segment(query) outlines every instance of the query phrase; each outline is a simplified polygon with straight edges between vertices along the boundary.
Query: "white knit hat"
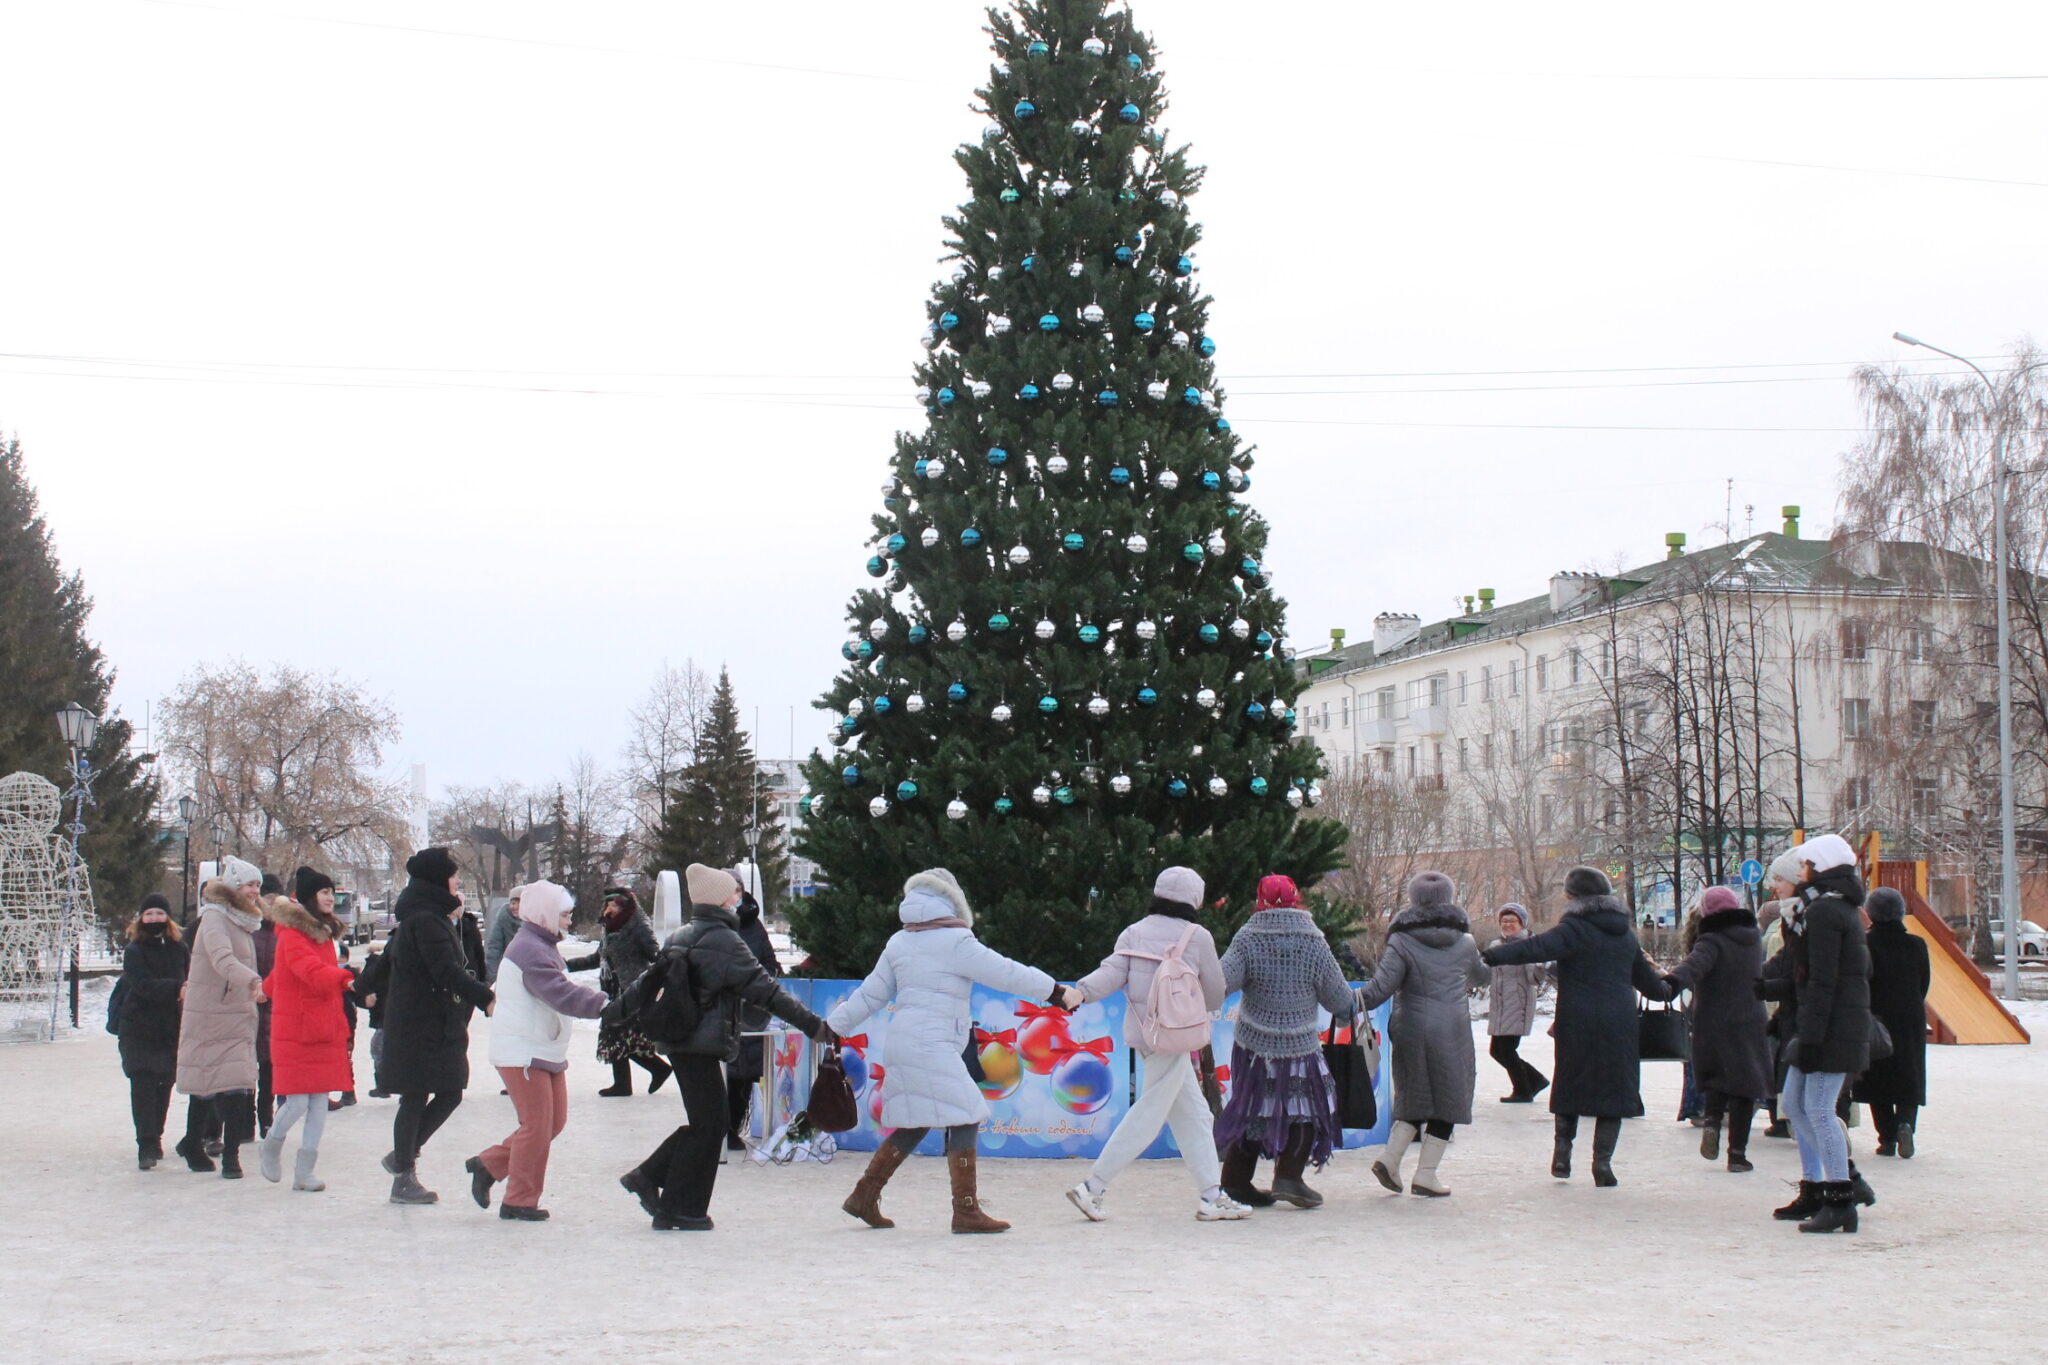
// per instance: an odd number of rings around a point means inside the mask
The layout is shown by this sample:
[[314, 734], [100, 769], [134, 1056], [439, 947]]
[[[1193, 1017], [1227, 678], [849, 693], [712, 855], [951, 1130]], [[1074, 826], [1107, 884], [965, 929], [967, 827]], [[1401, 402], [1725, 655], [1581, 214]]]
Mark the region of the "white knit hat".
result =
[[1205, 883], [1198, 873], [1184, 866], [1171, 866], [1162, 871], [1155, 882], [1154, 897], [1198, 909], [1202, 906], [1205, 895]]
[[740, 890], [739, 882], [727, 872], [700, 864], [692, 864], [686, 869], [685, 880], [691, 905], [722, 906]]
[[221, 861], [218, 877], [229, 886], [237, 888], [263, 882], [263, 873], [256, 866], [238, 857], [228, 856]]
[[1825, 834], [1810, 840], [1793, 850], [1799, 861], [1812, 864], [1817, 873], [1839, 867], [1854, 867], [1858, 859], [1850, 844], [1838, 834]]
[[563, 932], [574, 909], [574, 898], [567, 889], [557, 884], [545, 880], [525, 885], [519, 905], [518, 917], [550, 933], [559, 934]]

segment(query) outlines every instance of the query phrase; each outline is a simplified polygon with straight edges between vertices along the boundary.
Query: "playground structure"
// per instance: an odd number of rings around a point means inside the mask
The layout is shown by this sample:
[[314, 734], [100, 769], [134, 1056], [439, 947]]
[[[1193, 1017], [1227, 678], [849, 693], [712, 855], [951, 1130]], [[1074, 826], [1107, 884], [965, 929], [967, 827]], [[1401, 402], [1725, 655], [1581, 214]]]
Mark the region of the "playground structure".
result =
[[1902, 893], [1908, 908], [1907, 929], [1928, 943], [1931, 983], [1926, 1006], [1931, 1043], [1950, 1045], [2029, 1044], [2030, 1034], [1997, 996], [1990, 983], [1926, 899], [1928, 872], [1926, 860], [1882, 860], [1880, 836], [1874, 831], [1866, 837], [1862, 867], [1866, 886], [1888, 886]]

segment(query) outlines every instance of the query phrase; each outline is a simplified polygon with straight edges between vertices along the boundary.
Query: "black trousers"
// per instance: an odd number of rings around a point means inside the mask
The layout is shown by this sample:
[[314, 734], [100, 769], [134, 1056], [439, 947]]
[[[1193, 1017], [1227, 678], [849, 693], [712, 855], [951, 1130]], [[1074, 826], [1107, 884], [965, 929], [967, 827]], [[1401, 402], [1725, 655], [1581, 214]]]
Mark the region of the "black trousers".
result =
[[1888, 1102], [1871, 1102], [1870, 1107], [1879, 1142], [1896, 1143], [1899, 1125], [1916, 1125], [1918, 1106], [1910, 1104], [1895, 1104]]
[[1508, 1073], [1514, 1092], [1519, 1095], [1533, 1094], [1536, 1087], [1547, 1081], [1538, 1068], [1518, 1056], [1521, 1037], [1514, 1035], [1494, 1035], [1489, 1043], [1489, 1055]]
[[462, 1091], [444, 1091], [439, 1093], [411, 1092], [401, 1094], [393, 1125], [394, 1164], [402, 1171], [413, 1170], [420, 1150], [462, 1102]]
[[266, 1038], [259, 1056], [259, 1081], [255, 1099], [255, 1118], [259, 1135], [267, 1136], [274, 1114], [273, 1072]]
[[641, 1170], [660, 1187], [658, 1206], [665, 1216], [693, 1218], [707, 1217], [727, 1129], [728, 1099], [721, 1061], [718, 1057], [675, 1055], [670, 1059], [687, 1122], [678, 1128], [642, 1163]]
[[167, 1074], [145, 1073], [130, 1078], [131, 1108], [136, 1140], [139, 1148], [146, 1148], [156, 1155], [162, 1156], [161, 1142], [174, 1086], [174, 1077]]

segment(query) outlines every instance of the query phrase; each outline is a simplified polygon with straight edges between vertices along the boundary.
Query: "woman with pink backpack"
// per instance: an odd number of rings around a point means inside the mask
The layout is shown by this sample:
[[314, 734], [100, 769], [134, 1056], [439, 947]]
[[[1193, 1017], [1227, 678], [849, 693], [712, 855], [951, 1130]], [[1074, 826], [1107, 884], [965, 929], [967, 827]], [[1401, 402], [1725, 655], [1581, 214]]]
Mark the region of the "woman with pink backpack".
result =
[[1205, 890], [1202, 877], [1187, 867], [1169, 867], [1158, 876], [1147, 916], [1123, 930], [1113, 951], [1096, 971], [1065, 991], [1069, 1009], [1122, 991], [1127, 994], [1126, 1041], [1143, 1061], [1143, 1091], [1108, 1139], [1088, 1178], [1068, 1192], [1068, 1197], [1089, 1221], [1105, 1220], [1104, 1197], [1109, 1183], [1150, 1145], [1163, 1125], [1170, 1127], [1199, 1193], [1195, 1217], [1202, 1222], [1245, 1218], [1249, 1210], [1223, 1193], [1211, 1114], [1192, 1057], [1210, 1042], [1210, 1024], [1226, 998], [1224, 975], [1211, 934], [1198, 921]]

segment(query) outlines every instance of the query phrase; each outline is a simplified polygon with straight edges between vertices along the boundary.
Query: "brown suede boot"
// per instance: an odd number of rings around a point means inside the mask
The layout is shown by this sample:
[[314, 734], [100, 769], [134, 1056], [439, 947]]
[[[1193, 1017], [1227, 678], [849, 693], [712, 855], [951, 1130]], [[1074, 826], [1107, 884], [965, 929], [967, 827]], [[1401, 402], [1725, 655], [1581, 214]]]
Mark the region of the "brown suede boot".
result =
[[946, 1158], [951, 1179], [952, 1199], [952, 1231], [957, 1234], [1002, 1233], [1012, 1225], [992, 1217], [984, 1211], [977, 1196], [976, 1152], [971, 1148], [965, 1151], [949, 1152]]
[[882, 1215], [879, 1205], [879, 1193], [906, 1158], [907, 1153], [892, 1141], [884, 1141], [876, 1150], [866, 1170], [842, 1206], [844, 1212], [861, 1220], [872, 1228], [893, 1228], [895, 1223]]

